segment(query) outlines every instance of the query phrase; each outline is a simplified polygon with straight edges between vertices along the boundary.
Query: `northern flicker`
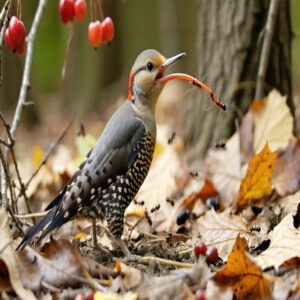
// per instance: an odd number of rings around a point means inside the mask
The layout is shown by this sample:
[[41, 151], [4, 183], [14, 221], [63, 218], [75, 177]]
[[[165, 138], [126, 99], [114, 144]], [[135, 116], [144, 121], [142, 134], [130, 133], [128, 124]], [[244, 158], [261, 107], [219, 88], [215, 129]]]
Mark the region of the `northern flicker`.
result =
[[121, 238], [123, 231], [124, 212], [137, 193], [147, 175], [152, 160], [156, 139], [156, 132], [155, 109], [158, 98], [167, 81], [178, 78], [189, 80], [193, 77], [185, 78], [186, 74], [172, 74], [164, 77], [164, 72], [186, 54], [182, 53], [167, 59], [156, 50], [150, 49], [142, 52], [135, 61], [129, 76], [128, 91], [128, 98], [111, 117], [98, 141], [88, 154], [85, 160], [71, 178], [68, 184], [48, 206], [45, 210], [49, 210], [48, 214], [41, 219], [39, 223], [32, 227], [23, 239], [18, 248], [22, 248], [31, 242], [34, 236], [42, 230], [39, 241], [53, 231], [72, 219], [84, 217], [91, 218], [106, 218], [109, 230], [117, 240]]

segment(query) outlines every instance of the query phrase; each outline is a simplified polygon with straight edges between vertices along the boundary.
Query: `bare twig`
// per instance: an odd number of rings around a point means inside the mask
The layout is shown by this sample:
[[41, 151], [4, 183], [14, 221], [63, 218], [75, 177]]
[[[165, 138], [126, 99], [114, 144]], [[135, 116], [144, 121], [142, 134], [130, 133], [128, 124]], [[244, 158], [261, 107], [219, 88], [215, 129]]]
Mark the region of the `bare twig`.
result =
[[[30, 31], [27, 38], [27, 50], [23, 75], [21, 88], [17, 105], [12, 124], [10, 132], [13, 140], [16, 134], [17, 127], [20, 121], [21, 115], [24, 105], [26, 101], [27, 91], [30, 85], [29, 83], [31, 66], [32, 62], [33, 47], [35, 38], [36, 37], [37, 29], [41, 20], [42, 14], [48, 0], [40, 0]], [[4, 175], [4, 171], [1, 167], [1, 191], [2, 195], [6, 195], [7, 185], [6, 178]], [[7, 147], [4, 152], [4, 159], [6, 162], [8, 153]], [[7, 208], [8, 204], [7, 201], [2, 200], [2, 205]]]
[[[4, 173], [0, 175], [3, 176], [0, 178], [4, 179], [2, 177], [5, 177], [5, 180], [8, 186], [10, 193], [11, 199], [13, 199], [13, 195], [12, 188], [11, 180], [9, 174], [9, 173], [4, 156], [4, 154], [0, 146], [0, 155], [1, 165], [1, 169], [3, 172]], [[7, 197], [7, 193], [2, 193], [2, 203], [5, 203], [7, 209], [9, 206], [9, 202]]]
[[141, 263], [147, 263], [147, 264], [151, 262], [155, 261], [162, 264], [166, 265], [170, 265], [178, 267], [185, 268], [193, 267], [195, 265], [190, 263], [185, 263], [172, 260], [170, 260], [152, 256], [143, 256], [145, 257], [141, 257]]
[[256, 100], [262, 99], [264, 95], [264, 91], [265, 79], [270, 53], [275, 27], [280, 0], [271, 0], [266, 24], [266, 28], [262, 48], [259, 65], [257, 80], [256, 84], [255, 97]]
[[7, 0], [4, 5], [2, 10], [0, 14], [0, 27], [2, 27], [4, 22], [4, 20], [7, 14], [9, 6], [11, 0]]

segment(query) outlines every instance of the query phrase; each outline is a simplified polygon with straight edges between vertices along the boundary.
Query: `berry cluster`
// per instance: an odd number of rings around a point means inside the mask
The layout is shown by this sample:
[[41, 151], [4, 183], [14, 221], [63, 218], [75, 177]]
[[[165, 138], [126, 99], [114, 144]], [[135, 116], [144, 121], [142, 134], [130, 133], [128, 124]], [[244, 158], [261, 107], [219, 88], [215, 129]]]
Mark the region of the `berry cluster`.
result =
[[[90, 22], [88, 28], [88, 36], [91, 46], [95, 49], [99, 47], [101, 43], [108, 43], [113, 40], [114, 34], [114, 23], [110, 17], [105, 17], [101, 23], [100, 20], [96, 20], [96, 14], [94, 14], [94, 21]], [[65, 24], [74, 20], [74, 18], [79, 21], [84, 21], [86, 15], [86, 11], [87, 7], [86, 0], [60, 0], [59, 9], [61, 21]], [[102, 4], [99, 2], [99, 6]], [[96, 6], [94, 5], [94, 11]], [[102, 14], [102, 7], [101, 10]]]
[[208, 263], [214, 264], [217, 262], [218, 258], [218, 252], [217, 248], [213, 246], [207, 247], [206, 244], [202, 241], [200, 240], [196, 242], [194, 248], [194, 253], [197, 258], [201, 255], [204, 256], [204, 254]]
[[17, 17], [13, 16], [14, 17], [11, 17], [7, 28], [5, 34], [5, 44], [7, 48], [15, 53], [20, 56], [24, 54], [25, 52], [26, 46], [25, 35], [25, 27], [22, 21], [20, 21]]
[[86, 15], [86, 11], [87, 5], [85, 0], [60, 0], [59, 6], [59, 10], [61, 21], [65, 24], [69, 23], [67, 22], [72, 22], [74, 18], [79, 21], [84, 21]]
[[105, 17], [105, 18], [102, 22], [102, 23], [98, 20], [94, 22], [90, 22], [88, 30], [88, 34], [90, 43], [93, 48], [98, 48], [101, 43], [108, 43], [113, 39], [114, 35], [114, 24], [111, 18], [109, 17]]

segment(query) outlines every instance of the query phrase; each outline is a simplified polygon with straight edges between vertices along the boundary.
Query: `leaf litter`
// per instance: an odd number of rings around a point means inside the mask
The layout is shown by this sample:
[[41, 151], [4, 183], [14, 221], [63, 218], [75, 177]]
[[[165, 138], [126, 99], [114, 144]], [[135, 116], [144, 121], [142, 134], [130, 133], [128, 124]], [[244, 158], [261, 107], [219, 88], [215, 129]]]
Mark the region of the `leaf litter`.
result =
[[[40, 248], [34, 249], [28, 247], [21, 253], [15, 251], [18, 240], [11, 237], [17, 235], [15, 230], [9, 230], [6, 216], [1, 215], [0, 222], [0, 294], [6, 298], [14, 293], [21, 298], [34, 299], [50, 292], [60, 299], [88, 298], [91, 293], [95, 299], [194, 299], [199, 290], [208, 299], [276, 299], [300, 296], [299, 269], [300, 256], [299, 225], [300, 221], [298, 205], [300, 201], [299, 190], [299, 142], [292, 134], [293, 119], [286, 104], [286, 98], [273, 90], [262, 102], [253, 104], [242, 123], [238, 133], [234, 134], [223, 147], [209, 149], [204, 160], [197, 170], [190, 170], [186, 164], [183, 143], [177, 134], [169, 144], [165, 127], [157, 130], [162, 133], [158, 140], [155, 158], [148, 176], [140, 191], [126, 212], [124, 237], [131, 252], [141, 256], [141, 260], [132, 262], [124, 261], [119, 250], [113, 248], [104, 230], [105, 224], [98, 223], [97, 233], [101, 248], [93, 248], [90, 234], [91, 226], [88, 221], [75, 221], [54, 233], [52, 238]], [[42, 171], [35, 179], [30, 191], [30, 200], [34, 211], [41, 211], [64, 183], [65, 177], [75, 169], [79, 159], [72, 161], [65, 159], [65, 151], [58, 150], [55, 156], [47, 162]], [[195, 243], [199, 238], [209, 246], [217, 246], [219, 258], [217, 264], [209, 264], [203, 256], [196, 259], [193, 251]], [[77, 140], [79, 156], [83, 155], [87, 144], [92, 143], [93, 138], [89, 136], [87, 140], [81, 137]], [[41, 158], [41, 150], [37, 147], [34, 162], [35, 166]], [[59, 177], [53, 163], [57, 160], [59, 167]], [[29, 225], [30, 219], [23, 218], [24, 223]]]

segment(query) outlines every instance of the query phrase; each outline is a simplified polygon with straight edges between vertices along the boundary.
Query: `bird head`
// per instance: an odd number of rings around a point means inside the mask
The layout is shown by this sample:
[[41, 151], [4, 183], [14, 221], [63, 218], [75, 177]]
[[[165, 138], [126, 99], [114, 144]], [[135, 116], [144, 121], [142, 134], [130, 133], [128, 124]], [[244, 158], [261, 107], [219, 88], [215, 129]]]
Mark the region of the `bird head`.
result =
[[157, 51], [153, 49], [148, 49], [139, 54], [135, 61], [130, 74], [128, 88], [128, 100], [132, 100], [137, 106], [143, 106], [150, 107], [154, 109], [157, 99], [165, 84], [169, 80], [164, 80], [164, 74], [166, 70], [174, 64], [181, 58], [186, 54], [184, 53], [179, 54], [170, 58], [166, 58]]

